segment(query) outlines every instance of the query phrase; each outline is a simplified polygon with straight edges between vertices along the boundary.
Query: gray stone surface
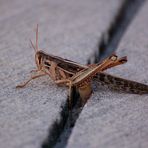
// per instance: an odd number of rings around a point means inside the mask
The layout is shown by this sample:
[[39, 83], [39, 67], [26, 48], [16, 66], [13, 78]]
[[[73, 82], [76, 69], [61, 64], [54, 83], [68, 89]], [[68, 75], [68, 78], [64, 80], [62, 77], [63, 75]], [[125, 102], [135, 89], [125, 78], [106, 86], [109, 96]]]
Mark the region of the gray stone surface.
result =
[[50, 53], [83, 63], [86, 63], [87, 59], [96, 47], [98, 41], [103, 31], [107, 29], [121, 3], [121, 0], [106, 1], [108, 0], [81, 0], [76, 2], [75, 0], [59, 0], [55, 1], [51, 0], [44, 0], [40, 1], [32, 0], [9, 0], [4, 0], [0, 2], [0, 147], [3, 148], [9, 147], [14, 148], [39, 148], [48, 133], [48, 129], [56, 119], [60, 118], [61, 104], [66, 101], [67, 95], [67, 88], [58, 88], [50, 78], [46, 77], [36, 80], [29, 84], [26, 88], [17, 90], [14, 88], [17, 84], [24, 81], [30, 76], [29, 71], [35, 68], [34, 53], [29, 44], [29, 39], [35, 39], [35, 34], [33, 30], [38, 22], [39, 26], [39, 44], [41, 48]]
[[[80, 116], [77, 121], [70, 138], [68, 143], [67, 148], [83, 148], [81, 147], [90, 148], [148, 148], [148, 95], [139, 95], [120, 93], [111, 91], [103, 87], [96, 85], [94, 89], [95, 90], [91, 98], [85, 106]], [[129, 27], [126, 33], [122, 39], [117, 51], [117, 54], [121, 56], [128, 55], [128, 63], [124, 65], [119, 66], [113, 69], [108, 70], [108, 73], [128, 79], [135, 80], [143, 83], [148, 84], [148, 28], [147, 30], [148, 22], [148, 3], [147, 1]]]

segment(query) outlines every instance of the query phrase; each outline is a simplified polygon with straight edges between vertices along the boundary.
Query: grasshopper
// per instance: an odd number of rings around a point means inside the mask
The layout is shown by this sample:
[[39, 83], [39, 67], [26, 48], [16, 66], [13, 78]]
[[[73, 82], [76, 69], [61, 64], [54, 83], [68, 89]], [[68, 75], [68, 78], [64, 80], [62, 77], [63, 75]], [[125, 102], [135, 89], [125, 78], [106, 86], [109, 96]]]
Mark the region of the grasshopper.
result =
[[148, 93], [148, 86], [134, 81], [127, 80], [110, 75], [102, 72], [103, 71], [107, 69], [127, 62], [127, 58], [125, 57], [119, 58], [115, 55], [112, 55], [100, 63], [96, 64], [88, 65], [82, 65], [70, 60], [64, 59], [60, 57], [45, 53], [45, 52], [38, 48], [38, 26], [37, 24], [36, 35], [36, 42], [35, 46], [31, 40], [30, 39], [31, 44], [35, 51], [35, 60], [37, 68], [36, 70], [30, 71], [36, 73], [35, 75], [31, 76], [31, 78], [27, 81], [22, 84], [16, 86], [17, 88], [21, 88], [25, 86], [32, 80], [42, 76], [48, 75], [53, 79], [56, 84], [61, 85], [61, 84], [69, 87], [69, 102], [71, 105], [71, 100], [70, 100], [73, 86], [74, 87], [76, 87], [79, 92], [82, 99], [83, 105], [87, 100], [92, 92], [91, 84], [91, 80], [93, 79], [99, 82], [104, 85], [108, 85], [114, 88], [119, 88], [119, 89], [128, 91], [134, 93], [142, 94], [144, 93]]
[[[22, 88], [27, 85], [30, 81], [39, 77], [46, 76], [44, 75], [49, 75], [55, 82], [55, 83], [59, 84], [59, 80], [67, 79], [71, 77], [82, 70], [84, 71], [84, 69], [88, 69], [88, 67], [95, 67], [100, 65], [104, 62], [98, 64], [94, 64], [89, 66], [82, 65], [70, 60], [64, 59], [60, 57], [45, 53], [45, 52], [38, 48], [38, 26], [37, 24], [36, 35], [36, 42], [35, 46], [31, 40], [30, 41], [32, 46], [35, 51], [35, 61], [37, 68], [37, 69], [30, 71], [35, 73], [37, 74], [33, 76], [32, 75], [30, 79], [22, 84], [15, 86], [18, 88]], [[107, 65], [103, 70], [119, 65], [124, 63], [127, 61], [126, 57], [124, 57], [115, 61], [110, 64]], [[105, 60], [106, 64], [108, 61], [109, 60]]]

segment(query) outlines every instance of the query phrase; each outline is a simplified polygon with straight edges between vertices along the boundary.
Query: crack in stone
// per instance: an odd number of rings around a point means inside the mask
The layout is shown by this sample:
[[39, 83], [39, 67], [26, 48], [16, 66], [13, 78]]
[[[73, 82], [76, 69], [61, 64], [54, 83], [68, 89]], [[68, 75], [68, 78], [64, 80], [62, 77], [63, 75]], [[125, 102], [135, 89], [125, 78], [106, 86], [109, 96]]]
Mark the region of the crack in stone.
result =
[[[136, 14], [139, 10], [142, 5], [146, 0], [135, 0], [131, 1], [129, 0], [125, 0], [120, 9], [117, 15], [107, 31], [103, 34], [98, 46], [98, 50], [94, 52], [94, 55], [88, 59], [88, 63], [93, 63], [97, 63], [99, 58], [99, 61], [105, 58], [115, 51], [121, 39], [130, 23], [133, 19]], [[52, 147], [59, 148], [65, 148], [67, 145], [68, 140], [71, 134], [77, 120], [83, 108], [84, 107], [80, 107], [79, 96], [75, 89], [73, 92], [73, 104], [74, 104], [71, 111], [68, 111], [68, 107], [67, 102], [63, 104], [60, 116], [61, 118], [56, 120], [49, 129], [48, 134], [46, 138], [43, 142], [42, 144], [42, 148], [54, 148]], [[93, 58], [93, 62], [92, 62], [92, 58]]]
[[[88, 64], [92, 63], [96, 63], [102, 60], [110, 55], [115, 52], [118, 45], [120, 41], [127, 29], [131, 22], [134, 18], [146, 0], [135, 0], [129, 1], [131, 0], [125, 0], [121, 6], [118, 13], [115, 17], [114, 21], [111, 23], [109, 28], [106, 32], [102, 34], [102, 37], [98, 45], [98, 49], [95, 51], [95, 55], [94, 57], [90, 57], [89, 61], [88, 59]], [[93, 62], [92, 59], [92, 58], [94, 58]]]

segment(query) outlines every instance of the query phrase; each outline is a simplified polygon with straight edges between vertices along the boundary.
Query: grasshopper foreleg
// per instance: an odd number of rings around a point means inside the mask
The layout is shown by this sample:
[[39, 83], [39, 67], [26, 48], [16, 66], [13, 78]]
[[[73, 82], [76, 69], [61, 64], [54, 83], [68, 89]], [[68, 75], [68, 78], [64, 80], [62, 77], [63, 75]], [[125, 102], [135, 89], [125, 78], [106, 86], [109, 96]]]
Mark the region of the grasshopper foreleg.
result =
[[46, 73], [40, 73], [40, 74], [33, 76], [31, 76], [31, 78], [22, 84], [17, 85], [16, 88], [22, 88], [26, 86], [31, 80], [41, 77], [47, 75]]

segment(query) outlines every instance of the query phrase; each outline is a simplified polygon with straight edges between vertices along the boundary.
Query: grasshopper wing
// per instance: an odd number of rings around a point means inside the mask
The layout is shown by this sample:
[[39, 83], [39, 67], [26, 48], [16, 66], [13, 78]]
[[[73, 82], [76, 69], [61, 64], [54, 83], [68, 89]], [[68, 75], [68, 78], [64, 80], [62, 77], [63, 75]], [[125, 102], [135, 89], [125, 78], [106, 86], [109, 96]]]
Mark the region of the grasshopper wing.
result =
[[102, 85], [105, 85], [110, 88], [116, 90], [123, 91], [128, 93], [143, 94], [148, 94], [148, 85], [144, 84], [138, 82], [125, 79], [111, 75], [106, 73], [101, 72], [92, 80], [94, 80]]

